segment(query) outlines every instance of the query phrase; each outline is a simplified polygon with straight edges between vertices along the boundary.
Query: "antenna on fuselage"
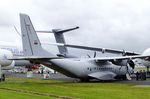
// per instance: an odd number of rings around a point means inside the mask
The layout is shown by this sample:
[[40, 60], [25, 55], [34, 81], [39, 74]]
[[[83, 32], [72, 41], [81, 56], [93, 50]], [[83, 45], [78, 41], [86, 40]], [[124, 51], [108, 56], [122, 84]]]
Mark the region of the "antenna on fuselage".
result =
[[21, 34], [16, 27], [15, 25], [14, 28], [16, 32], [20, 37], [21, 35]]

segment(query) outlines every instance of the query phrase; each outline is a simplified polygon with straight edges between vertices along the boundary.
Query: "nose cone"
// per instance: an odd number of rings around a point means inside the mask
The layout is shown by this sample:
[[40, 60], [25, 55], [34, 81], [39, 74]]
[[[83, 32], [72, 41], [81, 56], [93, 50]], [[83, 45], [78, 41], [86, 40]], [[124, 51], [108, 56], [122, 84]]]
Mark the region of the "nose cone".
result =
[[143, 55], [150, 55], [150, 48], [149, 48], [145, 50], [142, 54]]

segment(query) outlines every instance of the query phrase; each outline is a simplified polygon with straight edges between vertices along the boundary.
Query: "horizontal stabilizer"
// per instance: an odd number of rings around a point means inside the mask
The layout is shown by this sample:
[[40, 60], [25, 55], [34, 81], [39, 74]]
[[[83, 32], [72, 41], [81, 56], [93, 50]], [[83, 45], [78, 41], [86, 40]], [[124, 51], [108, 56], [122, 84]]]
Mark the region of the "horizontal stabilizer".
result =
[[79, 28], [78, 26], [74, 28], [64, 29], [65, 30], [59, 29], [54, 29], [51, 31], [37, 31], [35, 32], [44, 33], [63, 33], [71, 31]]
[[27, 56], [23, 57], [15, 57], [8, 59], [11, 60], [45, 60], [56, 59], [60, 59], [60, 57], [52, 57], [38, 56]]

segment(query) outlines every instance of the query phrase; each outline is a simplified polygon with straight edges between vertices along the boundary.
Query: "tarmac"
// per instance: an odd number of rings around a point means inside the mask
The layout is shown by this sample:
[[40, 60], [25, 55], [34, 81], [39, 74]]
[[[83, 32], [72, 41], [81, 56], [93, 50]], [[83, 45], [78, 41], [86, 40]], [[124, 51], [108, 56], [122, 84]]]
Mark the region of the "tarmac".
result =
[[[79, 82], [80, 80], [79, 79], [71, 78], [59, 73], [53, 74], [55, 73], [50, 73], [49, 76], [50, 77], [44, 78], [44, 76], [45, 75], [41, 74], [34, 73], [32, 77], [33, 78], [39, 79], [52, 80], [60, 80], [68, 82]], [[139, 80], [137, 81], [135, 77], [132, 77], [132, 80], [122, 80], [108, 81], [111, 83], [116, 83], [129, 84], [142, 85], [149, 86], [150, 88], [150, 77], [149, 77], [145, 80]], [[21, 73], [6, 73], [6, 76], [12, 76], [24, 78], [27, 78], [27, 74]], [[101, 81], [96, 81], [97, 82], [103, 82]], [[94, 81], [92, 81], [92, 82], [96, 82]]]

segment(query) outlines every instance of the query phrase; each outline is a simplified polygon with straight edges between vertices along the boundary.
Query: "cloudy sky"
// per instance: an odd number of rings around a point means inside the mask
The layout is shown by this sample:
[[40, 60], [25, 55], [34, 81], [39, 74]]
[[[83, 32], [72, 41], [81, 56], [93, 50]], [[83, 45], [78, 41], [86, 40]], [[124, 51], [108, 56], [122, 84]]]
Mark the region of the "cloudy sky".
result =
[[[146, 48], [150, 47], [150, 0], [0, 0], [0, 37], [0, 41], [5, 41], [14, 42], [20, 44], [21, 40], [20, 36], [15, 32], [14, 26], [16, 26], [20, 32], [19, 13], [25, 13], [29, 15], [34, 25], [36, 30], [50, 30], [56, 28], [64, 29], [74, 27], [79, 25], [80, 29], [65, 34], [66, 42], [69, 44], [75, 44], [91, 46], [110, 48], [117, 49], [124, 49], [129, 51], [142, 52]], [[53, 35], [47, 34], [39, 34], [41, 42], [55, 42]]]

